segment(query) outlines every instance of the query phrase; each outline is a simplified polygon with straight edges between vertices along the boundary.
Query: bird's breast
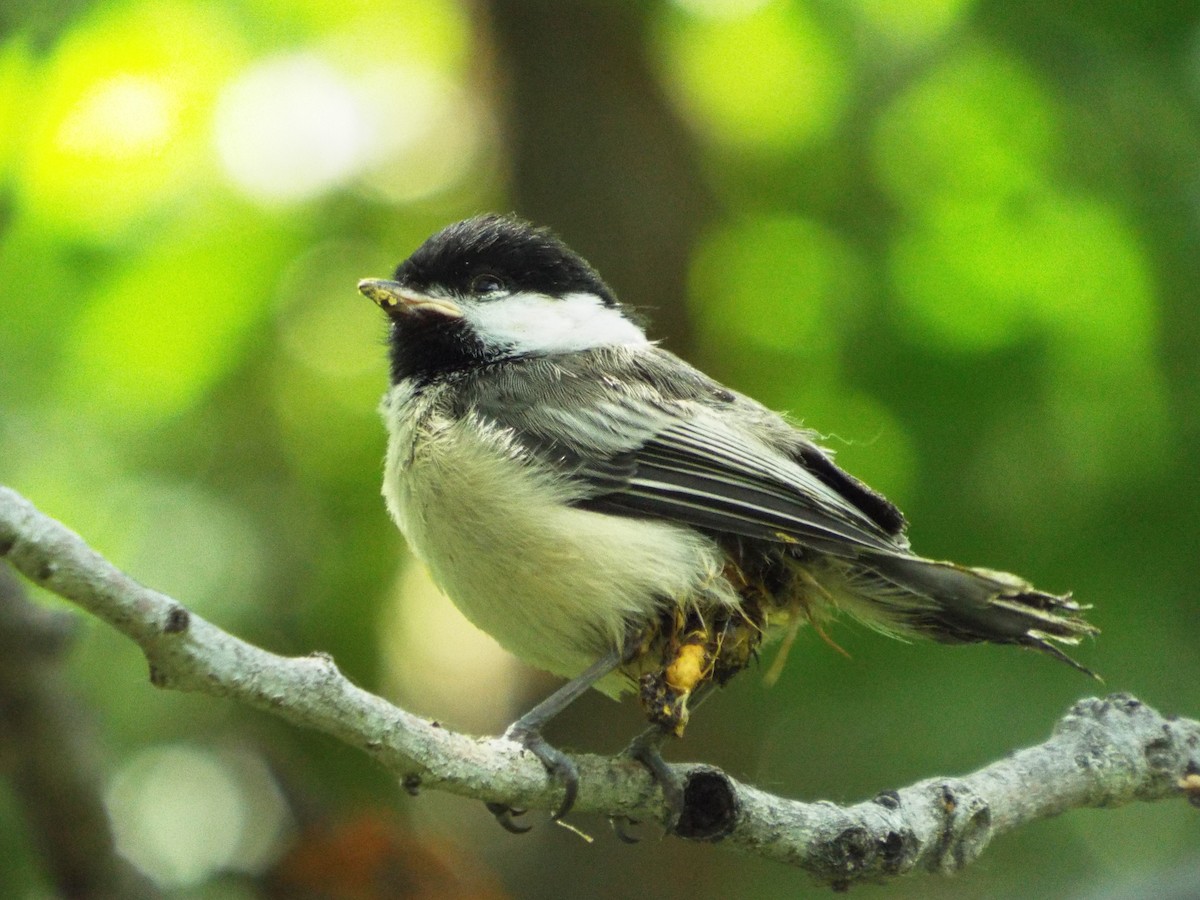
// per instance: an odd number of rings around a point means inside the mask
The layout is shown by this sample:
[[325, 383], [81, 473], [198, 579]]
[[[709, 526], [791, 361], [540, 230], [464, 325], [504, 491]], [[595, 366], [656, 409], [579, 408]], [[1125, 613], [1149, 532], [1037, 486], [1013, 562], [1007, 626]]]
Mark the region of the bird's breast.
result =
[[569, 477], [526, 453], [514, 435], [497, 426], [444, 414], [396, 388], [383, 404], [390, 435], [383, 491], [390, 511], [416, 556], [426, 564], [433, 578], [470, 621], [527, 662], [563, 676], [574, 676], [609, 650], [622, 645], [631, 629], [647, 626], [670, 607], [736, 605], [739, 600], [721, 574], [725, 558], [713, 540], [689, 528], [662, 521], [610, 515], [573, 507], [575, 488]]

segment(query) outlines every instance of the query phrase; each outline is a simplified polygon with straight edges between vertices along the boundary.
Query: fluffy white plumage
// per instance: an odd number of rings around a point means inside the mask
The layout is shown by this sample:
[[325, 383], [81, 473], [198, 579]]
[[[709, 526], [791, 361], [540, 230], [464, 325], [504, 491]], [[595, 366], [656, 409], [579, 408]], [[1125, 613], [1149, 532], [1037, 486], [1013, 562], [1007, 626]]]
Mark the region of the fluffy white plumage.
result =
[[559, 298], [533, 292], [520, 292], [503, 296], [485, 303], [465, 305], [464, 316], [484, 344], [497, 347], [510, 346], [521, 348], [522, 352], [547, 355], [577, 352], [597, 347], [647, 344], [647, 339], [643, 331], [616, 308], [604, 305], [599, 297], [589, 292], [574, 292]]
[[[725, 560], [715, 541], [692, 529], [664, 521], [613, 516], [569, 505], [578, 495], [570, 483], [527, 454], [504, 430], [475, 418], [453, 419], [438, 411], [438, 390], [415, 391], [412, 381], [396, 385], [384, 398], [381, 412], [390, 429], [383, 492], [390, 513], [436, 582], [470, 621], [519, 658], [560, 676], [572, 677], [625, 640], [628, 624], [653, 620], [661, 598], [673, 598], [681, 605], [735, 605], [740, 601], [720, 572]], [[616, 673], [596, 686], [613, 696], [632, 685]]]

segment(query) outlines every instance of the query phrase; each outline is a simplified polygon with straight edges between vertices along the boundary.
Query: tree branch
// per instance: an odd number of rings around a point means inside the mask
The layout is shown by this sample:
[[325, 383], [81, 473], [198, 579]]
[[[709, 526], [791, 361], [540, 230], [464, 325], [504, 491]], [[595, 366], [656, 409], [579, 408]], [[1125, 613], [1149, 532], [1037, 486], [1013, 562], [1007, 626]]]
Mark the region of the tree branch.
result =
[[[935, 778], [852, 806], [792, 801], [740, 784], [716, 768], [691, 764], [673, 766], [685, 785], [685, 811], [674, 832], [685, 838], [715, 841], [805, 869], [820, 881], [838, 885], [919, 871], [952, 872], [974, 860], [994, 837], [1029, 822], [1079, 807], [1112, 807], [1131, 802], [1185, 797], [1200, 806], [1200, 721], [1165, 718], [1129, 695], [1079, 701], [1064, 717], [1048, 740], [962, 778]], [[28, 578], [93, 613], [135, 641], [145, 653], [154, 685], [235, 699], [331, 735], [362, 750], [398, 775], [411, 790], [421, 785], [515, 807], [553, 809], [561, 801], [561, 788], [549, 781], [541, 764], [511, 741], [462, 736], [398, 708], [348, 682], [325, 654], [287, 659], [248, 644], [195, 615], [173, 599], [133, 581], [88, 547], [78, 535], [40, 512], [16, 492], [0, 486], [0, 553]], [[575, 757], [580, 773], [578, 811], [666, 822], [660, 793], [641, 765], [626, 758]]]

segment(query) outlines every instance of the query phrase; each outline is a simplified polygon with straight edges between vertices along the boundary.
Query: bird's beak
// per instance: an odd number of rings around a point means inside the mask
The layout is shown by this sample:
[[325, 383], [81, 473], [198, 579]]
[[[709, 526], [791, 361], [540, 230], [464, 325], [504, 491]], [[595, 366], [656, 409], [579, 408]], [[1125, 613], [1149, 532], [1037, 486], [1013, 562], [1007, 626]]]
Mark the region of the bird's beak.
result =
[[394, 281], [379, 279], [361, 279], [357, 285], [359, 292], [374, 302], [387, 313], [431, 313], [447, 318], [462, 318], [463, 312], [460, 307], [447, 299], [428, 296], [411, 290]]

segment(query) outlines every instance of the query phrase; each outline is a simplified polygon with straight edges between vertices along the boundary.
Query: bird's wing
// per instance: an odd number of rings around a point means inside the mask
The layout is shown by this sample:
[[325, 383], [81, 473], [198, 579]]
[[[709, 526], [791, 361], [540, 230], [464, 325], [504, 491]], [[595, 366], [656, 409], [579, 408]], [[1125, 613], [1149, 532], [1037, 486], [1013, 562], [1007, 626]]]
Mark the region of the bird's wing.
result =
[[[639, 354], [611, 350], [602, 366], [589, 365], [581, 356], [526, 361], [486, 375], [470, 393], [474, 414], [511, 432], [518, 444], [562, 473], [579, 490], [578, 505], [610, 513], [661, 518], [712, 531], [847, 555], [866, 549], [893, 551], [904, 548], [903, 517], [889, 502], [836, 467], [830, 458], [802, 432], [752, 401], [727, 390], [675, 358], [642, 350]], [[744, 426], [756, 422], [753, 434]]]

